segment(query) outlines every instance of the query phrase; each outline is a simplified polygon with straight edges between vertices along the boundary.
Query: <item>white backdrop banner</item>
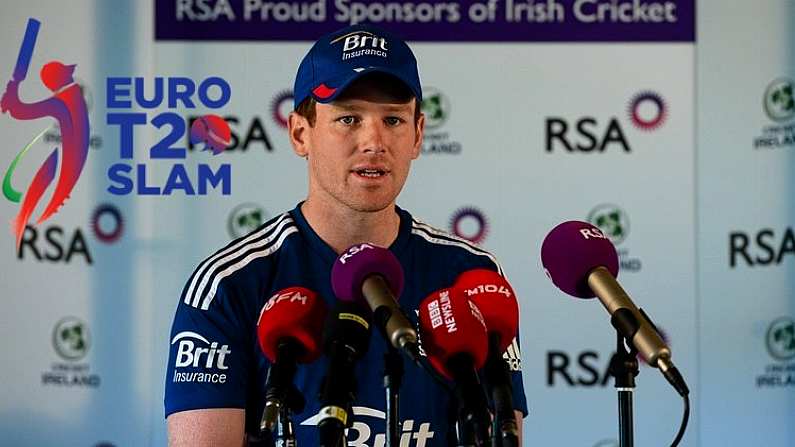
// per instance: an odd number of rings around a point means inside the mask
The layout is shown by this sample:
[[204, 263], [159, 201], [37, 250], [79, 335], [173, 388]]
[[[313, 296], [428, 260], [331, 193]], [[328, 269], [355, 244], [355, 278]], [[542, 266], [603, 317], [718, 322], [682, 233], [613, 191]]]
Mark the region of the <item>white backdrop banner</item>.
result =
[[[520, 298], [522, 361], [530, 415], [524, 421], [525, 445], [618, 446], [616, 392], [606, 369], [617, 342], [607, 314], [597, 301], [568, 298], [545, 277], [540, 261], [541, 240], [559, 221], [588, 220], [608, 234], [620, 253], [620, 282], [661, 330], [692, 390], [693, 411], [683, 445], [793, 445], [790, 417], [795, 409], [795, 303], [792, 274], [795, 251], [795, 214], [792, 204], [794, 135], [792, 5], [775, 1], [764, 11], [746, 2], [700, 2], [698, 25], [693, 1], [606, 0], [401, 2], [309, 1], [254, 1], [58, 2], [33, 0], [5, 8], [0, 23], [0, 66], [11, 80], [29, 17], [41, 22], [26, 79], [20, 83], [20, 99], [30, 104], [53, 96], [38, 77], [41, 67], [54, 60], [73, 65], [88, 111], [90, 130], [87, 161], [67, 202], [52, 218], [35, 225], [44, 205], [37, 208], [18, 248], [10, 231], [0, 238], [0, 255], [5, 273], [0, 335], [8, 360], [0, 370], [0, 434], [8, 445], [153, 446], [166, 445], [163, 394], [170, 326], [183, 284], [197, 263], [214, 250], [302, 200], [306, 193], [306, 165], [289, 147], [285, 119], [292, 106], [292, 85], [299, 61], [315, 37], [347, 24], [366, 21], [405, 35], [418, 57], [428, 127], [422, 152], [397, 203], [425, 221], [472, 241], [496, 254]], [[37, 171], [60, 144], [61, 132], [51, 115], [26, 120], [0, 114], [5, 184], [0, 212], [8, 222], [17, 215]], [[682, 402], [656, 370], [642, 364], [635, 396], [636, 445], [669, 445], [681, 420]], [[213, 115], [229, 125], [231, 146], [217, 156], [190, 141], [193, 121], [219, 125]]]

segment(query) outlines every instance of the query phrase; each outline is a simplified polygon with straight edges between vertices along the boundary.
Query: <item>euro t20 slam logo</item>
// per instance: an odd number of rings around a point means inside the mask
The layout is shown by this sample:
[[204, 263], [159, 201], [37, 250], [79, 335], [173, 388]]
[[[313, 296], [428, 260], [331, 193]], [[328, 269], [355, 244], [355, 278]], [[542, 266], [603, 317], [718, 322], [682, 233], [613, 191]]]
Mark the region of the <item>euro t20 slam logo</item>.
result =
[[[141, 77], [109, 77], [106, 82], [107, 104], [107, 124], [118, 127], [120, 161], [110, 166], [107, 174], [111, 184], [106, 190], [114, 195], [127, 195], [133, 193], [140, 195], [168, 196], [173, 194], [194, 195], [207, 195], [213, 190], [219, 190], [223, 196], [231, 194], [231, 164], [220, 163], [216, 168], [206, 163], [200, 163], [190, 172], [184, 163], [178, 161], [187, 159], [187, 148], [178, 144], [183, 141], [187, 131], [186, 121], [182, 114], [176, 112], [181, 109], [195, 109], [200, 106], [217, 110], [229, 102], [231, 95], [231, 86], [221, 77], [209, 77], [198, 83], [188, 77], [156, 77], [147, 81]], [[231, 143], [231, 129], [224, 119], [214, 114], [206, 114], [194, 120], [190, 128], [190, 144], [205, 143], [204, 151], [210, 151], [214, 155], [220, 155]], [[135, 140], [135, 128], [148, 125], [155, 126], [161, 136], [158, 142], [148, 148], [141, 147]], [[156, 178], [148, 168], [155, 163], [165, 163], [169, 165], [169, 172], [166, 178]], [[148, 150], [149, 163], [132, 163], [136, 150]], [[162, 111], [151, 117], [147, 113], [130, 111], [135, 108], [155, 110], [165, 107], [169, 111]]]

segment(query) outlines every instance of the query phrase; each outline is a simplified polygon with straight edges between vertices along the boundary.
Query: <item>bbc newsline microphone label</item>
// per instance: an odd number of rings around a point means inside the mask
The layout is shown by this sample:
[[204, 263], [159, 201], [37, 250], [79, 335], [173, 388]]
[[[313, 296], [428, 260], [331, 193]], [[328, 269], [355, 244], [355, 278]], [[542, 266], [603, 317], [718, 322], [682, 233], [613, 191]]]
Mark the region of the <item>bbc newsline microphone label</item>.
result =
[[392, 1], [317, 0], [301, 1], [230, 0], [211, 2], [192, 0], [162, 0], [155, 3], [155, 36], [157, 40], [270, 40], [309, 41], [348, 24], [367, 23], [385, 27], [411, 41], [456, 41], [528, 42], [537, 41], [575, 42], [599, 41], [604, 42], [695, 42], [695, 3], [691, 0], [555, 0], [531, 3], [522, 0]]

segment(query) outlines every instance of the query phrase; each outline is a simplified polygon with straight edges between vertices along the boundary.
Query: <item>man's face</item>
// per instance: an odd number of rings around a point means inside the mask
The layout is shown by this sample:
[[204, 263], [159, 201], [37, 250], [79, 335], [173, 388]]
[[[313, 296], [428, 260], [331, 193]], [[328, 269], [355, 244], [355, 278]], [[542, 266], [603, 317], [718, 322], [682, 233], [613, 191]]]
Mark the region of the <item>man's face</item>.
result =
[[316, 124], [310, 127], [304, 118], [296, 115], [291, 116], [291, 136], [295, 150], [300, 155], [309, 157], [309, 199], [331, 200], [337, 204], [359, 212], [379, 211], [393, 205], [406, 180], [411, 162], [418, 157], [425, 123], [422, 115], [415, 125], [414, 108], [418, 106], [413, 98], [408, 102], [400, 102], [378, 85], [365, 79], [352, 85], [336, 100], [329, 104], [316, 104]]

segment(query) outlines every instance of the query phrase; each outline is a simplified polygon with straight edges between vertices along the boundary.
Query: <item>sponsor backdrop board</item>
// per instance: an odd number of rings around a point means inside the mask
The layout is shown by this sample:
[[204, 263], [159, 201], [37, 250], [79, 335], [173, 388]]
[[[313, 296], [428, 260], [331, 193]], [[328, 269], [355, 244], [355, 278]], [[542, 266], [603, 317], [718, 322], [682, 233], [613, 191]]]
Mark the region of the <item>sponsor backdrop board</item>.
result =
[[[712, 19], [701, 21], [699, 34], [698, 97], [699, 136], [697, 196], [700, 210], [697, 230], [699, 257], [699, 334], [702, 441], [706, 446], [726, 443], [726, 427], [745, 427], [749, 429], [732, 431], [732, 445], [793, 445], [795, 438], [790, 419], [795, 412], [795, 260], [795, 208], [793, 204], [795, 153], [795, 108], [792, 93], [795, 70], [791, 21], [795, 8], [791, 2], [772, 2], [761, 8], [735, 1], [731, 7], [710, 2], [699, 13]], [[737, 23], [734, 33], [722, 33], [726, 23]], [[753, 21], [735, 21], [734, 16], [753, 17]], [[758, 34], [761, 28], [771, 35], [763, 39]]]
[[[41, 22], [27, 78], [20, 84], [20, 99], [33, 103], [51, 94], [38, 78], [39, 69], [50, 60], [75, 63], [90, 126], [87, 158], [78, 182], [59, 213], [24, 232], [19, 250], [10, 231], [0, 241], [6, 274], [0, 332], [11, 359], [3, 370], [0, 430], [9, 445], [152, 446], [166, 444], [162, 402], [171, 321], [183, 284], [197, 263], [212, 251], [300, 201], [306, 194], [305, 162], [292, 153], [284, 125], [297, 63], [314, 37], [355, 20], [376, 22], [408, 37], [419, 59], [428, 123], [423, 151], [398, 202], [428, 223], [460, 235], [495, 253], [520, 297], [523, 377], [531, 414], [524, 422], [525, 444], [617, 446], [616, 396], [606, 369], [616, 341], [607, 315], [598, 302], [573, 299], [558, 291], [544, 275], [539, 258], [542, 237], [559, 221], [591, 220], [614, 241], [621, 257], [621, 283], [659, 325], [693, 391], [693, 410], [684, 445], [763, 444], [789, 446], [794, 440], [786, 422], [794, 410], [793, 379], [792, 209], [792, 40], [787, 2], [775, 2], [762, 14], [750, 5], [700, 2], [698, 25], [693, 1], [535, 1], [402, 2], [397, 9], [382, 2], [182, 2], [167, 0], [154, 2], [76, 2], [68, 7], [36, 0], [4, 9], [0, 61], [10, 80], [30, 16]], [[11, 188], [22, 194], [61, 138], [54, 119], [18, 120], [0, 114], [5, 170], [33, 138], [43, 132], [12, 170]], [[637, 445], [668, 444], [681, 418], [681, 401], [655, 370], [642, 364], [636, 393], [635, 424]], [[188, 141], [192, 121], [213, 124], [210, 113], [229, 123], [232, 145], [217, 156]], [[159, 83], [195, 87], [194, 104], [134, 101], [139, 86], [149, 99]], [[0, 208], [5, 220], [14, 219], [25, 202], [9, 192]], [[184, 153], [157, 148], [165, 137], [186, 148]], [[52, 184], [31, 217], [36, 220], [52, 197]], [[735, 57], [742, 42], [753, 44], [742, 59]], [[122, 121], [144, 119], [127, 134]]]

